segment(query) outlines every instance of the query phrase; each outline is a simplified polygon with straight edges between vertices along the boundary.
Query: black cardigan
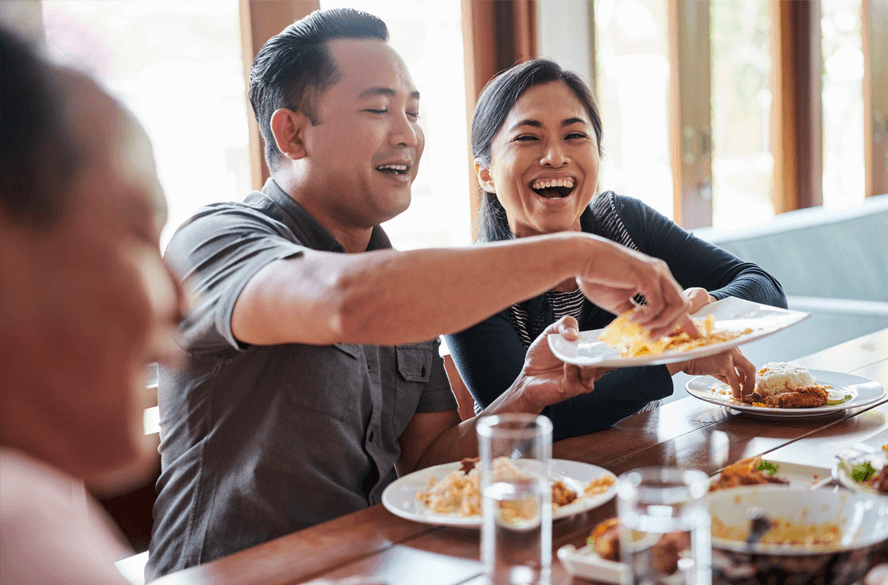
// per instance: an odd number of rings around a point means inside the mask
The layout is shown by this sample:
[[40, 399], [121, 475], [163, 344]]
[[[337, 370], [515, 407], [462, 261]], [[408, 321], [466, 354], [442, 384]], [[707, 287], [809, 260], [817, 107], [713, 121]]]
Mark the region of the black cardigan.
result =
[[[696, 237], [639, 200], [615, 195], [609, 192], [597, 197], [611, 197], [619, 217], [641, 252], [665, 261], [682, 288], [703, 287], [718, 299], [730, 296], [786, 309], [786, 298], [779, 283], [755, 264], [744, 262], [727, 252]], [[554, 440], [585, 434], [610, 427], [622, 419], [637, 412], [651, 401], [672, 395], [673, 383], [665, 365], [612, 370], [596, 382], [594, 391], [545, 408], [543, 412], [554, 424]], [[523, 365], [526, 351], [513, 326], [509, 308], [507, 309], [463, 331], [446, 337], [452, 356], [462, 378], [477, 403], [484, 409], [508, 388], [518, 376]], [[583, 329], [603, 329], [615, 316], [588, 302]], [[594, 232], [590, 221], [584, 221], [584, 231]]]

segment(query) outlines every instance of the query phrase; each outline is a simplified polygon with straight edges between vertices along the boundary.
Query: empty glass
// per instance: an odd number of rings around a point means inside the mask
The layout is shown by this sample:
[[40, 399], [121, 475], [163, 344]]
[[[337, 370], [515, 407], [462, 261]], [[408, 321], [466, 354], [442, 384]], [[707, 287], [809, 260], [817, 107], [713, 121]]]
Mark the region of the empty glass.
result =
[[632, 470], [619, 476], [617, 485], [618, 513], [621, 522], [620, 541], [620, 560], [629, 566], [633, 585], [711, 585], [711, 552], [710, 519], [708, 508], [702, 498], [708, 493], [709, 479], [702, 471], [657, 467], [650, 467]]

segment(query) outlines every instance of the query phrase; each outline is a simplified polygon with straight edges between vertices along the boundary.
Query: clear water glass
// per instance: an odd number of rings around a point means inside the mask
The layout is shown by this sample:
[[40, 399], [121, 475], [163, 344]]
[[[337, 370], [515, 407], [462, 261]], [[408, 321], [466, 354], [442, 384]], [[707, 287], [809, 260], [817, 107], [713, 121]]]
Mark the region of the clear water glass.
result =
[[711, 543], [709, 511], [704, 498], [708, 491], [709, 479], [702, 471], [663, 467], [651, 467], [632, 470], [621, 475], [617, 483], [617, 504], [620, 523], [620, 560], [629, 566], [633, 585], [711, 585]]
[[477, 424], [480, 458], [479, 467], [482, 501], [481, 557], [489, 583], [496, 585], [547, 585], [550, 579], [552, 524], [551, 489], [549, 485], [551, 452], [552, 423], [546, 416], [523, 414], [505, 414], [484, 417]]

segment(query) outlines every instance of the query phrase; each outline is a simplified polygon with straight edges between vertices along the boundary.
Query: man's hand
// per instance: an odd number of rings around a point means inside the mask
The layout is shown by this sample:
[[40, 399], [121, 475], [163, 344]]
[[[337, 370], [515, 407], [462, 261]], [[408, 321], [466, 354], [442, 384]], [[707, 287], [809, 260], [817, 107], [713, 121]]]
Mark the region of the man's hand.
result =
[[633, 308], [632, 298], [639, 293], [645, 297], [647, 304], [634, 312], [632, 320], [649, 329], [653, 337], [660, 337], [670, 332], [678, 325], [694, 338], [697, 333], [688, 316], [690, 312], [690, 302], [674, 279], [666, 263], [662, 261], [613, 243], [609, 246], [599, 244], [599, 248], [583, 274], [577, 277], [578, 286], [591, 301], [617, 315]]
[[562, 362], [551, 353], [547, 339], [549, 334], [562, 334], [569, 342], [579, 338], [577, 321], [573, 317], [567, 316], [549, 326], [531, 345], [527, 352], [523, 369], [516, 382], [523, 394], [523, 401], [528, 407], [527, 412], [539, 412], [546, 406], [557, 403], [574, 396], [590, 392], [594, 389], [594, 382], [610, 369], [575, 365]]
[[[735, 399], [740, 400], [752, 393], [755, 387], [756, 367], [736, 347], [721, 353], [689, 361], [670, 364], [667, 367], [671, 375], [681, 371], [691, 375], [710, 375], [730, 385]], [[688, 299], [691, 314], [715, 300], [705, 289], [695, 287], [684, 290], [684, 294]]]

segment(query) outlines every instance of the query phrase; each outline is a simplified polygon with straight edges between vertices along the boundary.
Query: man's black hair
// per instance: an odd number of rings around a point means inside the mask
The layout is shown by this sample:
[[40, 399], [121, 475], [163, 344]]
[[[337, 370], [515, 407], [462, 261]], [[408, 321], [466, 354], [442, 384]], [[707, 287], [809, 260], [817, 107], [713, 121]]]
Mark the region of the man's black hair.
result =
[[325, 91], [338, 81], [340, 74], [328, 47], [329, 41], [342, 38], [355, 39], [377, 38], [388, 42], [389, 34], [386, 24], [376, 16], [355, 9], [343, 8], [317, 11], [290, 25], [279, 34], [269, 39], [258, 53], [251, 68], [249, 98], [265, 143], [266, 162], [272, 171], [276, 168], [282, 154], [278, 149], [270, 127], [271, 116], [277, 109], [287, 108], [302, 112], [316, 125], [321, 122], [317, 113], [318, 101]]
[[68, 187], [76, 175], [81, 156], [66, 117], [65, 84], [59, 82], [57, 69], [43, 58], [36, 49], [13, 33], [0, 27], [0, 211], [14, 220], [40, 227], [48, 225], [62, 213], [67, 199]]

